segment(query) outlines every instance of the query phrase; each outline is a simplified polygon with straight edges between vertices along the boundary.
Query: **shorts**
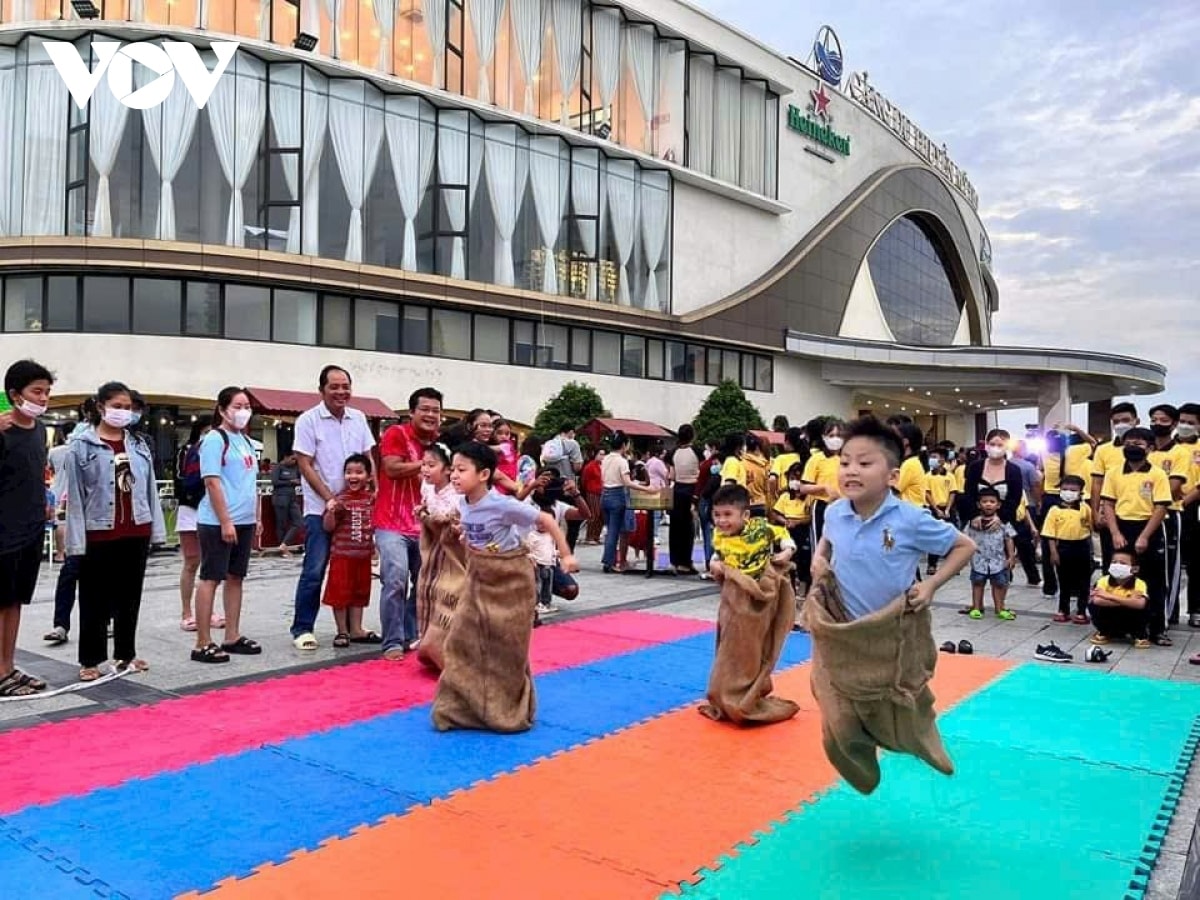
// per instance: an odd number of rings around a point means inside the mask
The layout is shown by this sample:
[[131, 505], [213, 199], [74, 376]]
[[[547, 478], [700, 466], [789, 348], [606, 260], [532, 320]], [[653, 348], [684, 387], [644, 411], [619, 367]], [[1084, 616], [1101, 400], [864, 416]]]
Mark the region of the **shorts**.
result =
[[235, 525], [237, 540], [234, 544], [225, 543], [222, 539], [220, 526], [200, 524], [196, 526], [200, 548], [201, 562], [198, 576], [201, 581], [222, 582], [230, 576], [244, 578], [248, 570], [255, 530], [255, 525]]
[[322, 604], [333, 609], [366, 608], [369, 604], [373, 580], [370, 557], [358, 558], [331, 556], [329, 562], [328, 575], [322, 600]]
[[970, 574], [970, 581], [972, 585], [981, 585], [990, 583], [995, 588], [1007, 588], [1011, 583], [1012, 576], [1010, 571], [1006, 569], [998, 573], [989, 574], [979, 572], [972, 570]]
[[44, 547], [44, 536], [40, 535], [25, 547], [11, 551], [0, 553], [0, 609], [7, 609], [20, 605], [27, 605], [31, 603], [37, 580]]
[[177, 507], [176, 528], [176, 533], [196, 532], [197, 528], [197, 509], [181, 504]]

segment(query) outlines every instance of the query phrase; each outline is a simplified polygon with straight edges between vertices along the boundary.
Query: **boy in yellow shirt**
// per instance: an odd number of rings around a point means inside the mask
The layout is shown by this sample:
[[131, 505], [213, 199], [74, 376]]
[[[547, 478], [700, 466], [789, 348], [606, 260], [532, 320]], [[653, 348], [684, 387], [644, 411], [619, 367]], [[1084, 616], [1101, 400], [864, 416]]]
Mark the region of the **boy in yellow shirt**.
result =
[[[1055, 622], [1074, 621], [1077, 625], [1089, 622], [1086, 612], [1089, 595], [1092, 566], [1092, 518], [1090, 506], [1082, 502], [1082, 494], [1085, 484], [1082, 477], [1075, 475], [1062, 476], [1058, 489], [1059, 504], [1049, 509], [1043, 524], [1041, 536], [1046, 542], [1050, 563], [1056, 571], [1059, 591], [1059, 612], [1053, 617]], [[1076, 599], [1076, 611], [1073, 620], [1070, 615], [1072, 598]]]
[[1105, 645], [1115, 638], [1131, 637], [1135, 649], [1146, 649], [1151, 645], [1147, 637], [1146, 609], [1148, 602], [1147, 583], [1136, 577], [1138, 570], [1135, 555], [1127, 549], [1115, 549], [1108, 574], [1100, 579], [1091, 593], [1091, 613], [1096, 632], [1090, 639], [1093, 645]]
[[[930, 471], [924, 475], [925, 503], [926, 507], [935, 518], [948, 522], [952, 521], [957, 491], [955, 476], [948, 471], [943, 457], [939, 451], [929, 454], [928, 462]], [[932, 575], [936, 573], [938, 557], [931, 554], [928, 559], [927, 575]]]
[[1106, 570], [1111, 558], [1112, 545], [1110, 532], [1103, 516], [1103, 508], [1100, 497], [1105, 477], [1109, 471], [1120, 468], [1125, 462], [1122, 452], [1124, 435], [1141, 423], [1136, 408], [1132, 403], [1122, 402], [1113, 406], [1110, 412], [1112, 439], [1095, 446], [1092, 458], [1090, 499], [1094, 520], [1100, 532], [1102, 567]]
[[[771, 522], [786, 529], [796, 546], [792, 584], [797, 596], [797, 615], [803, 602], [803, 597], [807, 591], [811, 558], [810, 528], [811, 522], [811, 501], [803, 495], [803, 464], [797, 461], [785, 471], [784, 489], [776, 501], [769, 517]], [[799, 630], [800, 626], [796, 624], [792, 630]]]
[[1150, 410], [1150, 429], [1155, 438], [1148, 457], [1152, 465], [1162, 469], [1168, 475], [1172, 496], [1172, 501], [1163, 523], [1163, 535], [1165, 547], [1166, 581], [1164, 611], [1168, 624], [1178, 624], [1178, 603], [1182, 579], [1182, 555], [1180, 551], [1182, 528], [1183, 500], [1193, 486], [1193, 459], [1192, 448], [1176, 440], [1175, 433], [1180, 417], [1179, 409], [1169, 404], [1158, 404]]

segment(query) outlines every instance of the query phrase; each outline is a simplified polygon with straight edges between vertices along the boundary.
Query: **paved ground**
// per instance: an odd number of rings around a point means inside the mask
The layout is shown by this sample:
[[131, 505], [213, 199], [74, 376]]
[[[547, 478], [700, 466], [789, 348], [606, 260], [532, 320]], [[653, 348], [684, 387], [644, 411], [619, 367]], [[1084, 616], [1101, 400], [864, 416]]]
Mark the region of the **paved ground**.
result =
[[[151, 664], [150, 672], [51, 698], [0, 703], [0, 730], [25, 727], [40, 722], [205, 690], [217, 685], [324, 666], [375, 654], [376, 648], [334, 650], [328, 646], [333, 634], [331, 618], [324, 616], [317, 632], [323, 648], [311, 654], [293, 649], [288, 633], [295, 583], [301, 564], [299, 559], [256, 558], [247, 582], [243, 632], [263, 643], [264, 653], [258, 657], [237, 657], [226, 666], [191, 663], [188, 654], [193, 638], [179, 631], [178, 557], [170, 552], [152, 558], [145, 591], [139, 635], [139, 654]], [[1090, 628], [1052, 623], [1053, 605], [1035, 589], [1019, 587], [1012, 591], [1009, 605], [1019, 614], [1015, 622], [1001, 622], [990, 615], [979, 622], [957, 613], [969, 597], [966, 577], [959, 577], [942, 591], [935, 606], [935, 635], [938, 641], [970, 639], [977, 653], [1029, 661], [1037, 644], [1052, 640], [1082, 661]], [[620, 608], [657, 610], [674, 615], [714, 620], [718, 595], [710, 583], [690, 578], [603, 575], [600, 570], [598, 547], [580, 547], [581, 599], [563, 606], [562, 620]], [[58, 648], [47, 647], [40, 637], [51, 625], [54, 580], [58, 571], [44, 566], [34, 605], [27, 609], [19, 644], [21, 665], [58, 686], [72, 683], [77, 675], [75, 641]], [[1135, 650], [1124, 644], [1113, 645], [1114, 654], [1104, 668], [1123, 674], [1200, 683], [1200, 666], [1189, 666], [1187, 657], [1200, 652], [1200, 631], [1175, 630], [1176, 647]], [[1178, 897], [1189, 842], [1200, 808], [1200, 777], [1192, 773], [1147, 894], [1153, 900]], [[378, 627], [376, 605], [367, 613], [367, 626]]]

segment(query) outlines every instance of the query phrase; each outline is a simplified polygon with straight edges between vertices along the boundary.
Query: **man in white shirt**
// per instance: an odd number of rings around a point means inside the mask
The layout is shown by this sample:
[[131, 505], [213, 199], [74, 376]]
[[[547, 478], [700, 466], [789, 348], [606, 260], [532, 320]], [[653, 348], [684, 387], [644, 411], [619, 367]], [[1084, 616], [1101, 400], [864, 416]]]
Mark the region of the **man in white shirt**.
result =
[[322, 402], [301, 415], [296, 421], [293, 448], [302, 476], [303, 510], [306, 536], [303, 567], [295, 594], [295, 612], [291, 630], [295, 646], [302, 650], [316, 650], [318, 645], [313, 633], [320, 606], [320, 593], [329, 557], [330, 539], [323, 527], [322, 518], [344, 486], [344, 464], [347, 457], [357, 453], [369, 454], [376, 443], [365, 416], [348, 406], [352, 392], [350, 374], [341, 367], [330, 365], [320, 370], [319, 385]]

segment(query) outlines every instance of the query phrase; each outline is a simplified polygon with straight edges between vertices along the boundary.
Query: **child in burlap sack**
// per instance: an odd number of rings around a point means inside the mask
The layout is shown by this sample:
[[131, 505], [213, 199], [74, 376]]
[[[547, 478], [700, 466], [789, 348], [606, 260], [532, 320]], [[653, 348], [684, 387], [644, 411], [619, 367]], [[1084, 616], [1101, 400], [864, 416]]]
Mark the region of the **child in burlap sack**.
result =
[[[864, 417], [845, 428], [839, 474], [840, 499], [827, 508], [823, 535], [812, 559], [813, 586], [802, 613], [813, 640], [810, 686], [822, 712], [823, 748], [834, 767], [859, 793], [870, 794], [880, 783], [878, 748], [911, 753], [948, 776], [955, 771], [937, 730], [933, 694], [928, 686], [937, 660], [929, 608], [935, 591], [969, 562], [976, 546], [947, 522], [936, 519], [923, 508], [902, 501], [891, 491], [898, 479], [903, 445], [896, 434], [873, 417]], [[914, 583], [922, 557], [932, 553], [945, 559], [935, 575]]]
[[529, 661], [529, 649], [536, 599], [535, 570], [523, 540], [533, 528], [552, 535], [557, 546], [564, 572], [578, 572], [578, 565], [554, 517], [529, 504], [491, 490], [491, 481], [497, 463], [495, 452], [488, 446], [473, 441], [455, 449], [451, 481], [464, 499], [461, 511], [462, 532], [467, 546], [466, 584], [456, 606], [443, 644], [443, 666], [432, 709], [433, 723], [439, 731], [462, 728], [509, 732], [526, 731], [532, 726], [536, 703]]
[[792, 718], [800, 708], [792, 701], [770, 696], [773, 687], [771, 676], [794, 620], [795, 598], [790, 579], [791, 561], [797, 547], [786, 530], [750, 514], [751, 498], [747, 488], [732, 483], [719, 489], [712, 499], [712, 514], [716, 531], [710, 571], [721, 588], [716, 651], [707, 689], [707, 702], [699, 711], [713, 720], [727, 719], [737, 724], [767, 724]]

